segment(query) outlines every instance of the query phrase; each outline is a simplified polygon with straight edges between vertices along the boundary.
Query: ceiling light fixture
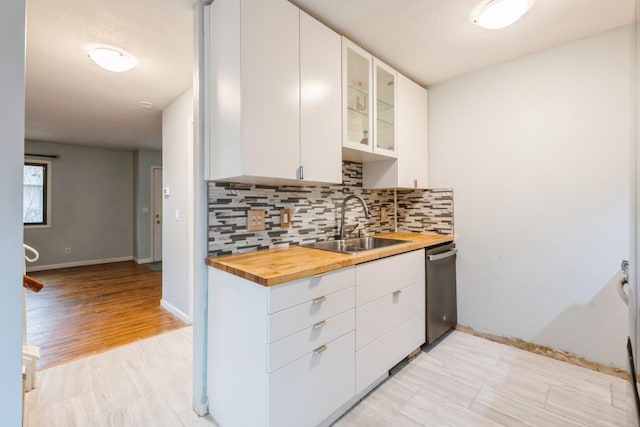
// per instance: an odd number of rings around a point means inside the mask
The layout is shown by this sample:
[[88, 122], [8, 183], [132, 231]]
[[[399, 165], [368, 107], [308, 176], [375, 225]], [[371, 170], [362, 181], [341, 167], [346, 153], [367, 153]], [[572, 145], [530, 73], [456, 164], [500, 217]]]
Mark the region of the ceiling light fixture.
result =
[[99, 47], [91, 50], [88, 54], [91, 59], [99, 66], [107, 70], [115, 72], [123, 72], [132, 69], [137, 63], [136, 59], [132, 56], [116, 49], [104, 47]]
[[487, 29], [498, 29], [506, 27], [518, 21], [531, 7], [534, 0], [491, 0], [485, 4], [472, 15], [472, 19], [475, 24]]
[[147, 101], [139, 101], [139, 106], [145, 108], [153, 108], [154, 106], [155, 105], [151, 102]]

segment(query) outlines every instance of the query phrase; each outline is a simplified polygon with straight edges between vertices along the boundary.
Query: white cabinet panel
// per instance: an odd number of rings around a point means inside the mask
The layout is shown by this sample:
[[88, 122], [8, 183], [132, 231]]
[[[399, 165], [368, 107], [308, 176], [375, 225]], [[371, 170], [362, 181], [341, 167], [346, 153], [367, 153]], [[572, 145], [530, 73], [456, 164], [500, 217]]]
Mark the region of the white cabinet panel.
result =
[[275, 313], [269, 316], [269, 342], [274, 342], [300, 330], [306, 328], [343, 312], [353, 307], [355, 303], [355, 287], [349, 287], [349, 288], [324, 296], [317, 300], [312, 300], [281, 311]]
[[[278, 397], [270, 400], [268, 417], [270, 426], [313, 426], [318, 424], [347, 401], [354, 395], [355, 366], [354, 347], [354, 333], [351, 332], [326, 345], [326, 349], [321, 352], [312, 352], [269, 375], [269, 395]], [[247, 410], [253, 410], [249, 406]]]
[[245, 160], [245, 174], [264, 177], [287, 178], [296, 179], [299, 162], [299, 138], [300, 134], [299, 117], [299, 9], [286, 0], [242, 0], [242, 30], [243, 122], [243, 156]]
[[403, 288], [358, 308], [358, 312], [356, 328], [356, 349], [358, 350], [420, 313], [425, 311], [425, 281], [420, 281], [408, 287]]
[[425, 337], [425, 314], [423, 312], [389, 332], [360, 350], [356, 354], [356, 394], [372, 383], [406, 356], [412, 351], [424, 343]]
[[405, 287], [421, 281], [424, 282], [425, 278], [425, 253], [422, 249], [358, 265], [356, 271], [356, 306], [360, 306]]
[[270, 287], [268, 312], [269, 314], [321, 297], [355, 285], [355, 267], [348, 267], [322, 274], [288, 282], [278, 285]]
[[355, 329], [355, 311], [352, 307], [351, 309], [335, 316], [327, 319], [316, 324], [284, 338], [269, 345], [269, 353], [268, 372], [272, 372], [291, 362], [309, 352]]
[[210, 35], [209, 40], [211, 48], [210, 57], [216, 57], [216, 61], [210, 61], [211, 67], [211, 79], [209, 99], [211, 109], [210, 124], [210, 141], [208, 141], [207, 175], [208, 179], [214, 179], [241, 175], [243, 171], [243, 164], [242, 153], [240, 149], [242, 142], [242, 89], [241, 56], [241, 31], [240, 27], [241, 15], [241, 3], [234, 0], [218, 0], [209, 8], [211, 15]]
[[342, 183], [342, 149], [341, 136], [342, 128], [341, 105], [341, 37], [336, 33], [304, 12], [300, 10], [300, 143], [301, 165], [304, 169], [304, 181]]
[[[264, 346], [267, 338], [267, 320], [265, 316], [268, 288], [256, 284], [218, 269], [208, 268], [208, 334], [207, 365], [209, 374], [207, 378], [207, 393], [210, 399], [210, 411], [220, 425], [231, 426], [249, 426], [262, 427], [266, 425], [265, 415], [267, 411], [267, 363]], [[251, 404], [252, 411], [246, 411], [247, 401]]]
[[428, 97], [427, 90], [403, 76], [398, 75], [398, 111], [402, 111], [398, 116], [398, 181], [396, 187], [407, 188], [428, 188]]

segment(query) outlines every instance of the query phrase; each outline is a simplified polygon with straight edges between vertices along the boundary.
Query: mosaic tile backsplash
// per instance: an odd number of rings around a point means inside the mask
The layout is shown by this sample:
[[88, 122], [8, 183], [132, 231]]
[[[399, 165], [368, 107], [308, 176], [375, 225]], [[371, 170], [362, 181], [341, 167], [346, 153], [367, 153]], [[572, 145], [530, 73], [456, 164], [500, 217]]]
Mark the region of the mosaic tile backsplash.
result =
[[[260, 249], [283, 247], [333, 239], [339, 234], [340, 210], [343, 199], [352, 193], [364, 198], [372, 215], [370, 219], [365, 219], [361, 205], [355, 199], [348, 202], [344, 223], [348, 231], [357, 225], [354, 233], [365, 235], [394, 231], [395, 206], [393, 189], [373, 190], [362, 189], [362, 163], [343, 162], [343, 184], [322, 186], [272, 186], [239, 184], [223, 182], [208, 182], [208, 248], [209, 256], [248, 252]], [[398, 191], [398, 231], [435, 232], [442, 234], [453, 234], [453, 193], [451, 189], [441, 190], [426, 190]], [[246, 231], [246, 210], [264, 210], [266, 214], [266, 227], [265, 231], [251, 232]], [[280, 209], [291, 209], [291, 228], [280, 228]], [[381, 207], [386, 207], [387, 219], [380, 222]]]

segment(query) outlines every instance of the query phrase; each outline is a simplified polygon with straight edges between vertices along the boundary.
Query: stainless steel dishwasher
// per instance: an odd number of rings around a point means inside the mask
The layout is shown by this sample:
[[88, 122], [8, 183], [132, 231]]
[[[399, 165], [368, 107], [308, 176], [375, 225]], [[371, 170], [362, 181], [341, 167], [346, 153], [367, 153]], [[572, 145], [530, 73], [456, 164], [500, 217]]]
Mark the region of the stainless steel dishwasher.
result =
[[455, 326], [457, 322], [456, 279], [456, 258], [457, 250], [454, 243], [448, 243], [426, 250], [426, 343], [431, 344], [447, 331]]

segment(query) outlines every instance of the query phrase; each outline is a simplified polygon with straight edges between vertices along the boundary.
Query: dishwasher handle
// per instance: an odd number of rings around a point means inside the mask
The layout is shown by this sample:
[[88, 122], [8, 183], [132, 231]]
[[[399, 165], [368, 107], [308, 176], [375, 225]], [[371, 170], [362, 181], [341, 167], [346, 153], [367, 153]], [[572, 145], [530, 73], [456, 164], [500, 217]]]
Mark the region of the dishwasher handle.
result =
[[430, 255], [427, 256], [428, 261], [435, 261], [447, 258], [453, 256], [457, 254], [457, 248], [453, 249], [443, 253], [438, 254]]

